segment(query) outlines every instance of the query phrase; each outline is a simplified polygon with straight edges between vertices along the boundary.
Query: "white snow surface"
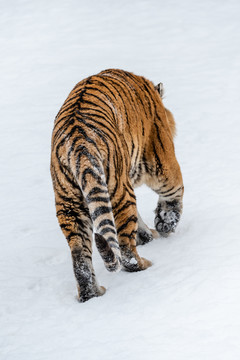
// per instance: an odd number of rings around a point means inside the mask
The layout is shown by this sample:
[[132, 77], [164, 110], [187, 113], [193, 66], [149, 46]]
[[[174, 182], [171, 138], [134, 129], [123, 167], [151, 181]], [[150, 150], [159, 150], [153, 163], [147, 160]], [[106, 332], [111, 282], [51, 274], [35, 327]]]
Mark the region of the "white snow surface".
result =
[[[240, 360], [240, 246], [238, 226], [240, 219], [239, 201], [240, 197], [240, 85], [240, 0], [181, 0], [100, 1], [64, 0], [9, 0], [1, 3], [0, 20], [1, 75], [0, 88], [1, 205], [0, 300], [0, 360], [80, 359], [197, 360]], [[160, 238], [138, 249], [140, 254], [153, 262], [153, 266], [145, 271], [137, 273], [122, 272], [115, 274], [107, 272], [99, 255], [94, 248], [94, 265], [99, 283], [107, 288], [106, 295], [81, 304], [76, 301], [76, 287], [69, 248], [57, 222], [49, 167], [51, 134], [55, 116], [66, 97], [77, 82], [106, 68], [121, 68], [146, 77], [156, 83], [163, 82], [166, 92], [164, 103], [174, 113], [177, 125], [176, 152], [183, 174], [185, 189], [183, 215], [175, 233], [168, 238]], [[152, 227], [157, 198], [146, 186], [136, 190], [140, 213], [148, 225]]]

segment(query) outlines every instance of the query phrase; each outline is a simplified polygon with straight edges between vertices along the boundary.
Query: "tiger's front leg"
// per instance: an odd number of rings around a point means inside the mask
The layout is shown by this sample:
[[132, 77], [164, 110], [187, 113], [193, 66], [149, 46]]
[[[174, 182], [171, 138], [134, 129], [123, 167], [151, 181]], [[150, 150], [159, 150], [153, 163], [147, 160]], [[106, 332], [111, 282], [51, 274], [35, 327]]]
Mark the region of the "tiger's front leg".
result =
[[158, 203], [155, 212], [155, 219], [154, 221], [155, 227], [158, 232], [160, 236], [167, 237], [170, 233], [174, 232], [180, 219], [182, 211], [182, 201], [184, 189], [181, 172], [179, 165], [176, 163], [175, 171], [168, 171], [168, 176], [164, 177], [166, 179], [161, 181], [157, 189], [155, 185], [153, 190], [158, 193], [159, 197]]

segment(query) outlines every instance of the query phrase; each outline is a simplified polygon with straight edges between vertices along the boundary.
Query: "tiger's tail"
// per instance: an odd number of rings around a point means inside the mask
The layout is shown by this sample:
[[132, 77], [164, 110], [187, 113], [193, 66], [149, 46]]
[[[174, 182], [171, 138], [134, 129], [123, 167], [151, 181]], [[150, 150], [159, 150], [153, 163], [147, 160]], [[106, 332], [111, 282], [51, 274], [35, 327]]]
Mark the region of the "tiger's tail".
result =
[[92, 153], [88, 160], [84, 162], [84, 169], [81, 169], [77, 177], [79, 184], [88, 206], [91, 219], [92, 219], [95, 235], [95, 243], [100, 254], [108, 271], [113, 272], [117, 272], [121, 270], [122, 266], [122, 262], [121, 253], [118, 241], [116, 228], [115, 225], [110, 198], [106, 181], [105, 175], [102, 164], [99, 165], [99, 161], [96, 161]]
[[121, 270], [122, 264], [121, 255], [119, 247], [119, 246], [114, 245], [112, 239], [110, 240], [105, 238], [105, 237], [98, 233], [96, 233], [95, 236], [95, 240], [97, 248], [101, 256], [108, 271], [113, 272], [117, 272]]

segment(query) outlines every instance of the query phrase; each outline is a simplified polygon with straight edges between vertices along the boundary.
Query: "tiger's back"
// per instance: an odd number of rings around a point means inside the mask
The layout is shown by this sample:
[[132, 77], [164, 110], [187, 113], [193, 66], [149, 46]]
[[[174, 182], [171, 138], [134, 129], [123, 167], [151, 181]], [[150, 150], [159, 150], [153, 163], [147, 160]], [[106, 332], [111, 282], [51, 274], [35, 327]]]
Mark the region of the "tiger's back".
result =
[[152, 233], [143, 222], [137, 211], [135, 194], [133, 188], [144, 182], [159, 194], [159, 200], [156, 211], [155, 226], [159, 233], [164, 236], [175, 230], [181, 214], [183, 189], [181, 171], [175, 156], [173, 141], [175, 126], [171, 113], [164, 107], [159, 93], [151, 82], [142, 77], [120, 70], [110, 69], [90, 77], [78, 83], [69, 95], [56, 117], [53, 133], [52, 142], [51, 170], [55, 195], [58, 220], [71, 249], [75, 274], [77, 281], [80, 301], [103, 294], [105, 289], [98, 286], [92, 265], [91, 255], [92, 251], [92, 234], [94, 226], [96, 244], [108, 270], [117, 271], [123, 266], [130, 271], [143, 270], [152, 264], [139, 256], [136, 249], [136, 244], [146, 242], [152, 239]]

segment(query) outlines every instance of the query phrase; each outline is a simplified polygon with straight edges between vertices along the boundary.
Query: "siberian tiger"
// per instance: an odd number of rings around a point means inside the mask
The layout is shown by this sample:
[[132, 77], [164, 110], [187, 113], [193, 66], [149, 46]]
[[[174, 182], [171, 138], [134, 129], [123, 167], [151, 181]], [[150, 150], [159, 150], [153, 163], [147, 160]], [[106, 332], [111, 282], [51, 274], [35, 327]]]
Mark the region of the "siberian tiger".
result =
[[71, 250], [74, 272], [77, 282], [79, 302], [83, 302], [93, 297], [103, 295], [107, 289], [98, 285], [92, 264], [92, 237], [94, 231], [96, 245], [107, 269], [112, 272], [118, 271], [123, 267], [130, 271], [141, 271], [151, 266], [151, 262], [139, 256], [135, 245], [146, 243], [153, 239], [153, 232], [143, 222], [137, 210], [134, 188], [145, 183], [160, 196], [155, 212], [155, 228], [160, 235], [165, 236], [174, 231], [182, 213], [183, 182], [180, 168], [175, 156], [173, 140], [175, 132], [175, 123], [171, 112], [165, 108], [162, 102], [162, 86], [154, 87], [153, 83], [143, 77], [121, 70], [109, 69], [87, 78], [78, 83], [70, 93], [56, 117], [52, 137], [51, 162], [51, 172], [55, 196], [57, 218]]

